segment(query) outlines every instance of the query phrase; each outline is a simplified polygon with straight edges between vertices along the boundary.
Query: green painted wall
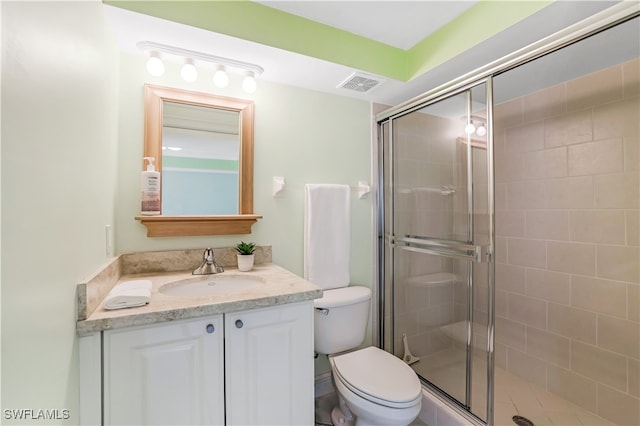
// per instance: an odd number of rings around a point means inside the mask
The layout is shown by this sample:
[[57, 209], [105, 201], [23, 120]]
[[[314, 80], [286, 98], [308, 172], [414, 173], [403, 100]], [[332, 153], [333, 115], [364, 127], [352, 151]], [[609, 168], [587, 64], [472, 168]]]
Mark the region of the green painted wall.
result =
[[[2, 28], [2, 199], [1, 384], [1, 422], [8, 425], [27, 424], [79, 424], [79, 395], [78, 348], [75, 328], [76, 316], [76, 286], [106, 262], [105, 225], [114, 224], [117, 138], [118, 54], [100, 2], [1, 2]], [[65, 417], [62, 410], [68, 410], [69, 417], [56, 420], [17, 420], [6, 409], [59, 410], [60, 417]]]
[[163, 168], [171, 167], [193, 169], [210, 170], [239, 171], [239, 164], [237, 160], [206, 159], [202, 158], [179, 157], [162, 155]]

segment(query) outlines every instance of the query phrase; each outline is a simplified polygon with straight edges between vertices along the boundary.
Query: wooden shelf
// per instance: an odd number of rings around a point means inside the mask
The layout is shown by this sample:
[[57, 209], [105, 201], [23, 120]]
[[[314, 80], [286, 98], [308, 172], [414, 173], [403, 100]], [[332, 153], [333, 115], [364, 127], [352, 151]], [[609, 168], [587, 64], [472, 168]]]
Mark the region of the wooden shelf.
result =
[[135, 219], [140, 221], [147, 229], [147, 237], [195, 236], [218, 235], [250, 234], [252, 225], [263, 217], [261, 215], [247, 214], [242, 215], [198, 216], [166, 216], [162, 215], [152, 216], [136, 216]]

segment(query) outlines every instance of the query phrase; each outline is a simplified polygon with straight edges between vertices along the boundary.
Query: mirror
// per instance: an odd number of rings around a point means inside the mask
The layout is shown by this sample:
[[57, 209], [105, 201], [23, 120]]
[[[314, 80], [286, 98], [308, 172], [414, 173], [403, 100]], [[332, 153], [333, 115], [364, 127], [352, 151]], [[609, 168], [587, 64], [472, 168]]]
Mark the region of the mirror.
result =
[[178, 89], [145, 84], [145, 131], [144, 156], [155, 157], [156, 169], [162, 174], [161, 185], [162, 212], [159, 216], [136, 216], [147, 228], [147, 236], [173, 236], [247, 234], [251, 232], [251, 226], [261, 216], [253, 214], [253, 102], [244, 100]]
[[234, 215], [239, 213], [239, 184], [240, 124], [239, 112], [173, 102], [165, 100], [163, 104], [162, 151], [162, 189], [162, 214], [169, 215]]

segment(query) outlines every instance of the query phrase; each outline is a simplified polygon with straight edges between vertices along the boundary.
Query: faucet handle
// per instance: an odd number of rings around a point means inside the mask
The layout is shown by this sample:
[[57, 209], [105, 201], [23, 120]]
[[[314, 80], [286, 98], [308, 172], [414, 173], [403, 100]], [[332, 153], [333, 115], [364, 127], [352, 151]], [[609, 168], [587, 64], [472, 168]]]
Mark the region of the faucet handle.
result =
[[193, 275], [202, 275], [220, 273], [225, 271], [221, 266], [217, 265], [214, 259], [214, 254], [212, 248], [206, 248], [203, 253], [203, 259], [201, 265], [193, 271]]
[[213, 250], [211, 248], [207, 248], [204, 250], [203, 257], [203, 262], [205, 262], [209, 264], [212, 264], [214, 260]]

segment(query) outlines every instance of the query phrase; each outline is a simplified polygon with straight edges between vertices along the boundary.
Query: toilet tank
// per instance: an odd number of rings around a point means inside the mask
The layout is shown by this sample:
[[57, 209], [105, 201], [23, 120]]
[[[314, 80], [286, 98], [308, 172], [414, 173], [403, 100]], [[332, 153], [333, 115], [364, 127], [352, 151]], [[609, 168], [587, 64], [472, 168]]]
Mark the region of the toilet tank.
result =
[[358, 347], [364, 340], [369, 314], [371, 292], [369, 288], [361, 286], [350, 286], [336, 289], [324, 290], [322, 298], [314, 300], [315, 313], [314, 321], [315, 352], [322, 354], [334, 354]]

